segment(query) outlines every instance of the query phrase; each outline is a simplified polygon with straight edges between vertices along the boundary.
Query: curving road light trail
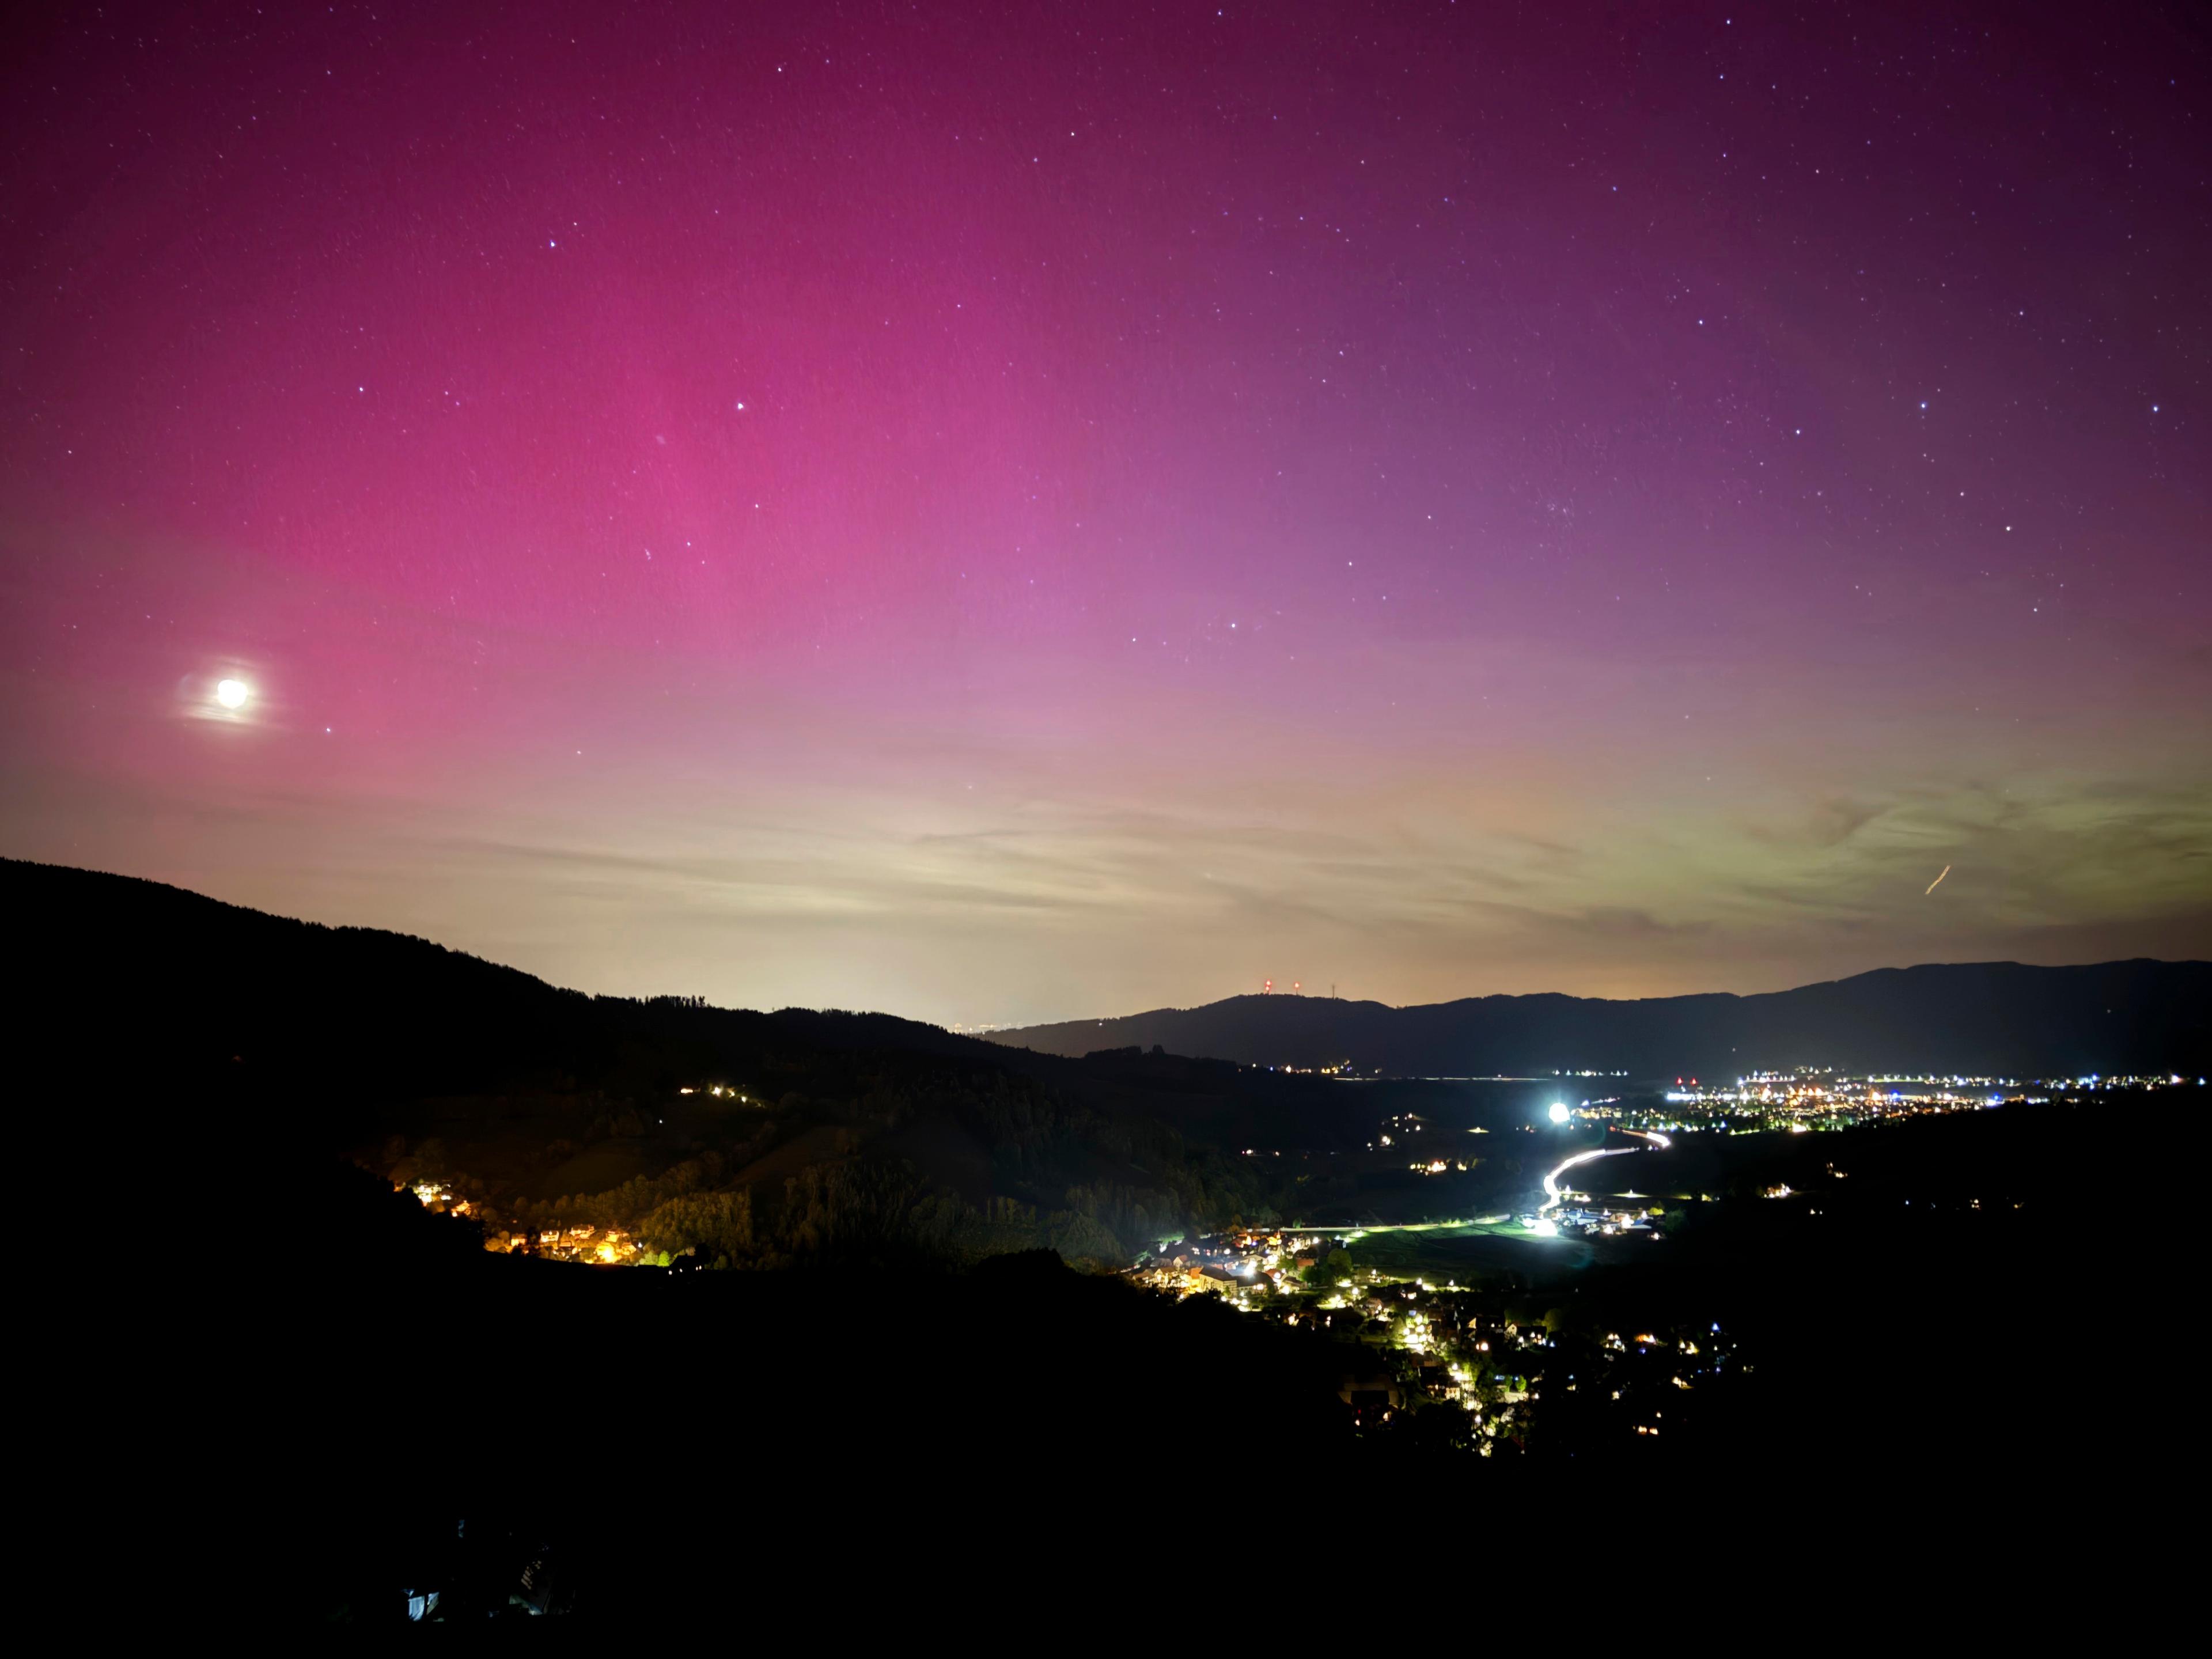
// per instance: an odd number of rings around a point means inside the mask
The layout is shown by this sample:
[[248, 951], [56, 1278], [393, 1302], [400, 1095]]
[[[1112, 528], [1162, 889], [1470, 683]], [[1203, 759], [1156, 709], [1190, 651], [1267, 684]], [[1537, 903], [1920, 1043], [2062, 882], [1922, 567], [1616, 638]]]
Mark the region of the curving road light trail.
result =
[[[1625, 1147], [1599, 1148], [1571, 1157], [1545, 1176], [1542, 1183], [1547, 1196], [1539, 1212], [1540, 1215], [1559, 1207], [1566, 1197], [1559, 1184], [1559, 1178], [1575, 1167], [1602, 1158], [1640, 1152], [1644, 1147]], [[1616, 1132], [1648, 1142], [1653, 1149], [1666, 1150], [1671, 1146], [1671, 1139], [1661, 1133], [1620, 1129]]]

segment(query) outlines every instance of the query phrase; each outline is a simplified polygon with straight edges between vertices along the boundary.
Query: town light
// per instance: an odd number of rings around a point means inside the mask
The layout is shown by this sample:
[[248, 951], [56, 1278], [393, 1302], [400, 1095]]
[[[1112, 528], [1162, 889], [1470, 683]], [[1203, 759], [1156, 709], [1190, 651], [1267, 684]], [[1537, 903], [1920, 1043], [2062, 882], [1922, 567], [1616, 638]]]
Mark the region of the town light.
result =
[[1565, 1124], [1570, 1119], [1570, 1109], [1562, 1103], [1553, 1103], [1549, 1109], [1549, 1118], [1553, 1124]]

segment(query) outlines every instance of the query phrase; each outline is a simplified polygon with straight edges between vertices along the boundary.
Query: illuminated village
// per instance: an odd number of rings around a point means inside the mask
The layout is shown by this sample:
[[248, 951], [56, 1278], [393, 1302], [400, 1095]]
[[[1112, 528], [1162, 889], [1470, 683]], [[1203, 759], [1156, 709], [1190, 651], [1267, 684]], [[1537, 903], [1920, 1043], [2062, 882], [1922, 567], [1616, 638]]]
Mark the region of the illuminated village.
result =
[[[585, 1224], [520, 1231], [491, 1224], [485, 1227], [485, 1249], [490, 1253], [537, 1256], [553, 1261], [598, 1266], [623, 1267], [642, 1265], [669, 1266], [668, 1259], [645, 1251], [635, 1238], [623, 1229]], [[476, 1202], [458, 1194], [450, 1183], [423, 1181], [394, 1189], [411, 1193], [428, 1211], [482, 1219]]]
[[1641, 1439], [1661, 1436], [1669, 1407], [1680, 1413], [1685, 1396], [1738, 1368], [1735, 1345], [1717, 1323], [1581, 1338], [1561, 1329], [1555, 1316], [1533, 1312], [1511, 1291], [1395, 1277], [1352, 1266], [1342, 1248], [1368, 1235], [1357, 1228], [1340, 1232], [1237, 1231], [1170, 1243], [1124, 1275], [1136, 1285], [1179, 1298], [1211, 1296], [1252, 1316], [1326, 1334], [1348, 1348], [1337, 1392], [1365, 1428], [1389, 1432], [1432, 1408], [1449, 1407], [1457, 1416], [1447, 1436], [1486, 1456], [1525, 1450], [1538, 1401], [1580, 1395]]

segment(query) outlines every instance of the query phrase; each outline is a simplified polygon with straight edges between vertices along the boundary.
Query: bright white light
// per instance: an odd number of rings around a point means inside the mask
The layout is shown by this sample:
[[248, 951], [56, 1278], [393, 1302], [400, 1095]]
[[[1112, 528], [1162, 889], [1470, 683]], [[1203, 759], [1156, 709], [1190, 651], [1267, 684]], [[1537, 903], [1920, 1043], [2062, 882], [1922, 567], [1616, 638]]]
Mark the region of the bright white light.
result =
[[1532, 1230], [1538, 1237], [1557, 1237], [1559, 1233], [1558, 1224], [1547, 1218], [1539, 1218]]
[[216, 688], [216, 699], [224, 708], [234, 710], [241, 708], [248, 700], [251, 689], [242, 681], [227, 678], [220, 682]]
[[1564, 1124], [1570, 1120], [1570, 1110], [1563, 1103], [1555, 1103], [1549, 1107], [1549, 1115], [1551, 1121], [1556, 1124]]

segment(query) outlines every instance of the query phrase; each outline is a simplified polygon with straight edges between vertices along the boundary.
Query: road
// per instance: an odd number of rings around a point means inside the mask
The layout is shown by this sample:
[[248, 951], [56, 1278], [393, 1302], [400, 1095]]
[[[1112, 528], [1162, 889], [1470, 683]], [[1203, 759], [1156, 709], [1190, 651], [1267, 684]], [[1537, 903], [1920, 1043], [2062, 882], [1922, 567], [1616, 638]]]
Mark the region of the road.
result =
[[[1603, 1158], [1639, 1152], [1647, 1149], [1639, 1146], [1595, 1149], [1571, 1157], [1546, 1175], [1542, 1183], [1547, 1196], [1539, 1212], [1540, 1215], [1557, 1208], [1564, 1202], [1565, 1195], [1559, 1183], [1560, 1176], [1577, 1166]], [[1666, 1150], [1671, 1146], [1671, 1139], [1661, 1133], [1620, 1129], [1614, 1132], [1647, 1142], [1651, 1149]]]

